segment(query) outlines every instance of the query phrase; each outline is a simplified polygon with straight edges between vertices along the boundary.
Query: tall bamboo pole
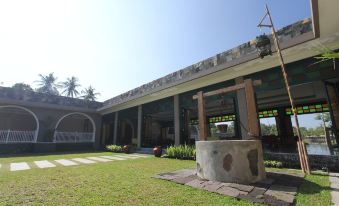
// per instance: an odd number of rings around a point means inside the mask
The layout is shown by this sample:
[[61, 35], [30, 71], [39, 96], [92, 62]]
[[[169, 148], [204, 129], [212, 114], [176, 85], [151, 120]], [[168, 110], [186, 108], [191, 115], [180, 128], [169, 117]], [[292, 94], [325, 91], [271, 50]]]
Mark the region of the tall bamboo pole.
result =
[[281, 68], [283, 75], [285, 84], [289, 98], [290, 103], [292, 108], [293, 114], [295, 120], [297, 132], [298, 140], [298, 144], [297, 142], [300, 161], [303, 172], [308, 172], [306, 173], [310, 174], [310, 171], [309, 160], [306, 148], [302, 138], [298, 119], [297, 110], [296, 110], [293, 98], [291, 91], [291, 89], [288, 82], [288, 76], [286, 71], [285, 66], [280, 47], [278, 38], [277, 38], [275, 29], [267, 4], [266, 5], [266, 11], [270, 21], [273, 36], [275, 43], [276, 48], [281, 66]]

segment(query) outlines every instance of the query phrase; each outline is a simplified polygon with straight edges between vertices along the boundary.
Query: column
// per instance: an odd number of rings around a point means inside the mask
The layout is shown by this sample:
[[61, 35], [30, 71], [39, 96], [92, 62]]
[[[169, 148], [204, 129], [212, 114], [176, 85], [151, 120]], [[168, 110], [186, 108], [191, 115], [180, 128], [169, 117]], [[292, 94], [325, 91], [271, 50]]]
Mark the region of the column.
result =
[[179, 99], [179, 95], [174, 95], [174, 125], [175, 141], [175, 145], [180, 145], [180, 110]]
[[118, 130], [117, 132], [118, 128], [118, 111], [115, 112], [114, 127], [114, 131], [113, 140], [113, 144], [117, 144], [117, 136]]
[[[248, 139], [250, 138], [248, 134], [249, 129], [248, 124], [247, 116], [248, 114], [246, 100], [246, 96], [244, 88], [239, 90], [238, 89], [236, 93], [237, 99], [237, 104], [238, 108], [237, 121], [239, 125], [241, 139]], [[243, 77], [239, 77], [235, 79], [235, 83], [238, 84], [244, 83], [244, 81]]]
[[138, 108], [138, 121], [137, 125], [138, 123], [137, 128], [137, 147], [140, 148], [141, 148], [141, 143], [142, 127], [142, 105], [139, 105]]

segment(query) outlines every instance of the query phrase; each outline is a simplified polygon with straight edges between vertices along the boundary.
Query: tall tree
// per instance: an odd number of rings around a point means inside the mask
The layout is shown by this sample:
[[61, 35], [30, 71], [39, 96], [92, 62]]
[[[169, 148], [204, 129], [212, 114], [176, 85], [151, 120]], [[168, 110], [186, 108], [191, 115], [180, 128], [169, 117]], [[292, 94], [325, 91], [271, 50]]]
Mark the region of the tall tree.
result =
[[61, 82], [60, 84], [63, 89], [62, 94], [64, 94], [68, 97], [75, 97], [79, 95], [79, 93], [77, 89], [81, 85], [78, 82], [78, 78], [77, 78], [73, 76], [70, 78], [66, 78], [68, 79], [64, 82]]
[[23, 83], [16, 83], [11, 87], [14, 89], [20, 91], [33, 91], [33, 90], [30, 85]]
[[60, 86], [56, 83], [57, 78], [54, 75], [54, 73], [51, 73], [46, 76], [39, 74], [40, 80], [35, 81], [38, 83], [39, 88], [36, 89], [37, 93], [38, 92], [55, 95], [59, 95], [59, 92], [57, 88], [58, 87]]
[[88, 86], [90, 87], [84, 89], [82, 92], [82, 94], [85, 94], [81, 97], [84, 99], [88, 101], [95, 101], [98, 95], [100, 95], [100, 93], [96, 93], [94, 88], [92, 86]]

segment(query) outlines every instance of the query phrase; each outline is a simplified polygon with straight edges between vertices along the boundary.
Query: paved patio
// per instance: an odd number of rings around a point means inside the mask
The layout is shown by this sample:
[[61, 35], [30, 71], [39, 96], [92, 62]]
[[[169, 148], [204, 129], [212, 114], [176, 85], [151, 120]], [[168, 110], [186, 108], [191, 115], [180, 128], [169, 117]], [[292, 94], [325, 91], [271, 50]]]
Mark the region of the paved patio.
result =
[[78, 158], [66, 159], [46, 160], [42, 160], [31, 162], [16, 162], [5, 164], [0, 164], [0, 171], [4, 171], [7, 170], [12, 171], [16, 171], [29, 170], [33, 168], [41, 168], [41, 169], [58, 167], [59, 166], [63, 166], [67, 167], [70, 166], [74, 166], [82, 164], [93, 164], [101, 162], [121, 161], [123, 160], [134, 159], [148, 157], [151, 155], [133, 154], [129, 154], [127, 155], [122, 155], [106, 156], [90, 157]]
[[304, 180], [304, 175], [300, 174], [292, 174], [273, 172], [267, 172], [267, 179], [253, 184], [247, 185], [243, 184], [231, 183], [225, 183], [200, 179], [196, 174], [196, 169], [186, 169], [173, 172], [159, 174], [154, 177], [174, 182], [180, 184], [221, 194], [239, 199], [243, 199], [258, 203], [262, 203], [270, 205], [285, 206], [292, 205], [295, 199], [298, 188]]
[[332, 204], [336, 206], [339, 206], [339, 173], [329, 173], [329, 177], [330, 185], [331, 190]]

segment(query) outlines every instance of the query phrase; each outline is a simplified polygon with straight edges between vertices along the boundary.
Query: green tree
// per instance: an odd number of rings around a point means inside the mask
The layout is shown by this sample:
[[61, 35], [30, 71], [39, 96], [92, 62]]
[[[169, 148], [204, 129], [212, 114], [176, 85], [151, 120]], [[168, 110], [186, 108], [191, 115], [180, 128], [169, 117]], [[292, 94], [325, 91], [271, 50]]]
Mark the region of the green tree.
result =
[[88, 86], [90, 87], [84, 89], [82, 92], [82, 94], [85, 94], [81, 97], [85, 100], [90, 101], [95, 101], [98, 95], [100, 95], [100, 93], [96, 93], [94, 88], [92, 86]]
[[35, 81], [37, 82], [39, 87], [36, 90], [37, 92], [54, 95], [59, 95], [59, 92], [57, 88], [58, 87], [60, 86], [57, 84], [56, 83], [57, 78], [54, 75], [54, 73], [51, 73], [46, 76], [39, 74], [40, 80]]
[[70, 78], [66, 78], [68, 79], [64, 82], [60, 82], [61, 88], [65, 89], [62, 92], [62, 94], [64, 94], [68, 97], [75, 97], [79, 95], [79, 93], [77, 89], [81, 85], [78, 82], [78, 78], [77, 78], [73, 76]]
[[33, 91], [33, 90], [30, 85], [23, 83], [16, 83], [11, 87], [14, 89], [20, 91]]

